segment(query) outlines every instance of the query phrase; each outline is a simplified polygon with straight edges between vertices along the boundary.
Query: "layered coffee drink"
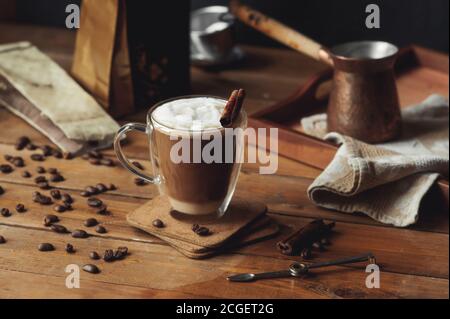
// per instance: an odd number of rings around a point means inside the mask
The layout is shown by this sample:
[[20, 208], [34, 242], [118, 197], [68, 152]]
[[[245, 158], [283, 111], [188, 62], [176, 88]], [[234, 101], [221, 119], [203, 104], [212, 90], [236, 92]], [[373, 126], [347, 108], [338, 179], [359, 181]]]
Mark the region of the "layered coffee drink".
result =
[[[223, 128], [220, 122], [220, 118], [227, 101], [222, 99], [211, 97], [189, 97], [170, 101], [156, 107], [150, 114], [153, 129], [151, 133], [150, 150], [155, 175], [160, 177], [160, 192], [166, 195], [173, 209], [186, 214], [197, 215], [211, 214], [216, 212], [223, 213], [230, 201], [235, 188], [240, 168], [239, 156], [242, 149], [241, 144], [233, 134]], [[233, 126], [243, 128], [246, 124], [246, 117], [244, 112], [238, 118]]]

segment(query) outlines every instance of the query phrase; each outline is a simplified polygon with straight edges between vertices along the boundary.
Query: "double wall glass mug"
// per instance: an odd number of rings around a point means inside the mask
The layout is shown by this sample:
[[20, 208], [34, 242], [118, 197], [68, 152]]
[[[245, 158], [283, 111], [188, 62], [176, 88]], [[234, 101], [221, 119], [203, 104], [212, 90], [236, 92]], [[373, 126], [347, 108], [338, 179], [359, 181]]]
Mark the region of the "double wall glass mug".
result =
[[[186, 105], [192, 110], [182, 110], [188, 113], [192, 111], [199, 113], [206, 111], [200, 115], [204, 117], [213, 116], [216, 124], [221, 115], [215, 111], [208, 115], [208, 111], [203, 102], [207, 101], [207, 104], [226, 105], [226, 99], [210, 96], [185, 96], [164, 101], [157, 104], [148, 111], [146, 124], [130, 123], [121, 127], [115, 137], [114, 146], [117, 157], [124, 167], [137, 176], [152, 184], [157, 185], [162, 196], [166, 196], [173, 210], [187, 215], [206, 215], [215, 214], [220, 217], [225, 213], [232, 199], [236, 186], [242, 162], [244, 139], [244, 131], [247, 126], [247, 115], [243, 110], [231, 128], [224, 128], [220, 126], [210, 127], [201, 124], [189, 127], [181, 126], [174, 120], [170, 123], [171, 118], [167, 116], [162, 121], [158, 116], [166, 111], [170, 104], [179, 107]], [[120, 142], [131, 129], [147, 134], [150, 148], [150, 158], [152, 163], [153, 177], [130, 163], [123, 153]], [[157, 111], [161, 106], [165, 109]]]

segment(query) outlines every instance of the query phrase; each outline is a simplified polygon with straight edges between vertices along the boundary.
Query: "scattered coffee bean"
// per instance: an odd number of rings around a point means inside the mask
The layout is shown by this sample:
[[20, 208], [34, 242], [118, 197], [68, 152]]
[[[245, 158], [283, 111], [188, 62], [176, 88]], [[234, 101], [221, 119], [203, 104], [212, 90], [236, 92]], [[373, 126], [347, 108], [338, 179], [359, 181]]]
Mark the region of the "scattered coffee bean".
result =
[[47, 180], [45, 176], [39, 175], [41, 176], [38, 176], [34, 179], [35, 183], [46, 182]]
[[207, 236], [211, 234], [211, 231], [206, 227], [201, 226], [197, 224], [195, 224], [192, 226], [192, 230], [198, 235], [204, 237], [202, 236]]
[[8, 164], [3, 164], [1, 165], [0, 166], [0, 172], [4, 174], [8, 174], [12, 172], [13, 170], [12, 166]]
[[162, 228], [164, 227], [164, 223], [159, 219], [155, 219], [152, 223], [153, 226], [157, 228]]
[[85, 189], [85, 191], [91, 194], [91, 195], [95, 195], [98, 194], [98, 189], [92, 186], [87, 186]]
[[84, 226], [88, 227], [92, 227], [98, 225], [98, 221], [94, 218], [89, 218], [84, 221]]
[[91, 165], [95, 165], [96, 166], [101, 164], [100, 160], [95, 158], [91, 158], [90, 157], [89, 162]]
[[57, 174], [59, 173], [57, 169], [55, 168], [49, 168], [48, 171], [49, 174], [54, 174], [52, 175]]
[[118, 247], [114, 254], [114, 259], [117, 260], [121, 260], [125, 258], [128, 254], [128, 248], [126, 247]]
[[37, 149], [37, 146], [31, 143], [29, 143], [26, 147], [27, 150], [33, 151]]
[[55, 211], [59, 213], [62, 213], [66, 211], [66, 207], [63, 205], [56, 205], [53, 207], [54, 211]]
[[100, 152], [96, 151], [92, 151], [88, 153], [88, 156], [91, 158], [98, 159], [102, 159], [103, 157], [103, 156]]
[[79, 230], [74, 230], [71, 235], [72, 235], [73, 238], [85, 238], [89, 237], [89, 235], [86, 231], [82, 230], [77, 229]]
[[50, 181], [53, 182], [58, 183], [56, 182], [61, 182], [65, 180], [63, 176], [59, 174], [54, 174], [50, 177]]
[[45, 157], [43, 155], [39, 154], [33, 154], [30, 156], [31, 160], [41, 162], [45, 160]]
[[60, 191], [55, 189], [56, 190], [52, 190], [50, 193], [51, 197], [56, 200], [57, 200], [61, 199], [61, 195]]
[[301, 257], [306, 260], [308, 260], [312, 259], [312, 254], [311, 249], [308, 248], [304, 249], [301, 253]]
[[96, 213], [100, 215], [108, 215], [111, 213], [108, 210], [106, 205], [101, 206], [99, 209], [98, 209]]
[[320, 250], [321, 251], [325, 251], [325, 247], [319, 242], [316, 242], [315, 244], [314, 242], [312, 246], [316, 249]]
[[4, 154], [4, 158], [7, 162], [11, 162], [13, 158], [13, 156], [6, 154], [5, 156]]
[[112, 191], [117, 189], [117, 187], [113, 184], [109, 184], [108, 189], [108, 190]]
[[89, 273], [96, 274], [100, 273], [100, 272], [99, 268], [95, 265], [91, 264], [87, 264], [82, 267], [83, 270]]
[[88, 197], [91, 196], [91, 193], [90, 193], [86, 191], [82, 191], [80, 194], [80, 196], [84, 197]]
[[98, 184], [94, 187], [99, 191], [97, 192], [103, 193], [107, 191], [109, 189], [106, 187], [107, 186], [101, 183]]
[[111, 167], [115, 166], [115, 164], [113, 160], [111, 159], [101, 159], [100, 162], [101, 165]]
[[38, 250], [44, 252], [53, 251], [55, 249], [53, 245], [49, 243], [42, 243], [38, 245]]
[[22, 204], [17, 204], [15, 209], [17, 209], [15, 210], [19, 213], [23, 213], [27, 211], [26, 207]]
[[39, 188], [43, 190], [47, 190], [51, 188], [49, 183], [46, 181], [42, 182], [40, 182], [36, 184]]
[[95, 229], [96, 232], [100, 234], [104, 234], [108, 232], [107, 231], [105, 227], [101, 225], [98, 225]]
[[36, 169], [36, 171], [38, 174], [42, 174], [46, 173], [46, 171], [44, 167], [40, 166], [39, 165]]
[[144, 170], [144, 168], [142, 164], [136, 161], [135, 161], [131, 163], [133, 164], [133, 165], [138, 168], [142, 170]]
[[55, 215], [49, 214], [44, 217], [44, 226], [48, 227], [55, 223], [59, 221], [59, 218]]
[[141, 178], [135, 178], [134, 182], [136, 186], [144, 186], [148, 184], [148, 182]]
[[41, 149], [43, 156], [47, 157], [51, 155], [52, 155], [53, 151], [53, 150], [50, 146], [46, 145], [38, 147]]
[[4, 189], [0, 186], [0, 195], [3, 195], [5, 193]]
[[53, 203], [52, 198], [44, 195], [38, 192], [34, 192], [32, 197], [33, 201], [42, 205], [50, 205]]
[[16, 167], [23, 167], [25, 166], [25, 162], [24, 162], [23, 158], [19, 157], [15, 157], [12, 162], [12, 164]]
[[6, 239], [1, 235], [0, 236], [0, 244], [5, 244], [6, 243]]
[[67, 152], [63, 154], [63, 158], [66, 160], [72, 160], [73, 158], [73, 154], [71, 152]]
[[61, 198], [63, 202], [71, 204], [73, 203], [73, 199], [70, 194], [66, 193], [65, 193], [63, 194], [62, 194]]
[[93, 251], [89, 253], [89, 258], [93, 260], [99, 260], [101, 258], [99, 254], [95, 251]]
[[50, 227], [51, 230], [57, 233], [64, 234], [68, 233], [69, 232], [65, 226], [56, 224], [52, 224]]
[[69, 243], [66, 245], [66, 249], [65, 249], [67, 253], [71, 253], [69, 254], [75, 253], [75, 250], [73, 245]]
[[11, 213], [9, 209], [7, 208], [3, 208], [0, 210], [0, 214], [4, 217], [10, 217], [11, 215]]
[[61, 151], [54, 149], [53, 148], [52, 152], [51, 156], [52, 154], [55, 158], [59, 159], [63, 158], [63, 153]]
[[66, 209], [68, 211], [72, 211], [73, 209], [72, 204], [68, 203], [70, 202], [65, 201], [64, 200], [63, 205]]
[[106, 249], [104, 255], [103, 260], [106, 262], [110, 262], [114, 261], [115, 257], [115, 254], [113, 250], [109, 249], [107, 251]]
[[17, 150], [22, 150], [30, 143], [30, 139], [28, 137], [24, 136], [22, 136], [16, 141], [15, 148]]
[[24, 178], [29, 178], [33, 176], [29, 173], [31, 172], [25, 171], [23, 171], [21, 176]]
[[87, 201], [88, 206], [92, 207], [93, 208], [100, 208], [103, 204], [103, 203], [100, 199], [94, 198], [89, 198]]

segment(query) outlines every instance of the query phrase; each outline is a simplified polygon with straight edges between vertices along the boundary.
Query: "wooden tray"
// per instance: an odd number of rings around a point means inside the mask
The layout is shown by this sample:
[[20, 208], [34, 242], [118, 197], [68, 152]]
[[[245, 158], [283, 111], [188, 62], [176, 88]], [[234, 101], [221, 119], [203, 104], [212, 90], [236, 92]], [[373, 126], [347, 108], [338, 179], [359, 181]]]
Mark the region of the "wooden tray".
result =
[[[333, 70], [328, 69], [314, 77], [301, 87], [291, 96], [285, 100], [252, 115], [249, 121], [249, 126], [256, 128], [267, 128], [275, 127], [279, 129], [279, 154], [323, 170], [333, 158], [337, 150], [335, 145], [303, 133], [300, 123], [302, 117], [325, 112], [332, 83]], [[448, 97], [449, 91], [449, 60], [448, 55], [417, 46], [412, 46], [401, 50], [395, 69], [397, 76], [397, 84], [401, 106], [403, 107], [420, 102], [434, 92]], [[444, 203], [448, 209], [449, 201], [449, 184], [447, 180], [441, 179], [438, 184]]]

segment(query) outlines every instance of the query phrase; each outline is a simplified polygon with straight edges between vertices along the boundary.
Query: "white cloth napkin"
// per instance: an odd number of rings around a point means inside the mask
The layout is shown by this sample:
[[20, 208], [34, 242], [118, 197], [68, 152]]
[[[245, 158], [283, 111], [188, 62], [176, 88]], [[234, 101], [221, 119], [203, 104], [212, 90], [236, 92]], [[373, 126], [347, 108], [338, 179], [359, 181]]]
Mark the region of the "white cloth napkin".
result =
[[313, 183], [308, 190], [309, 197], [316, 205], [348, 213], [361, 212], [381, 222], [401, 227], [411, 225], [417, 221], [420, 202], [440, 174], [448, 177], [449, 153], [449, 104], [447, 99], [438, 95], [432, 95], [420, 104], [412, 106], [403, 110], [403, 134], [399, 140], [385, 144], [375, 145], [370, 145], [346, 136], [335, 133], [326, 134], [326, 115], [322, 114], [303, 119], [302, 124], [306, 133], [316, 136], [341, 145], [334, 159], [324, 171]]

